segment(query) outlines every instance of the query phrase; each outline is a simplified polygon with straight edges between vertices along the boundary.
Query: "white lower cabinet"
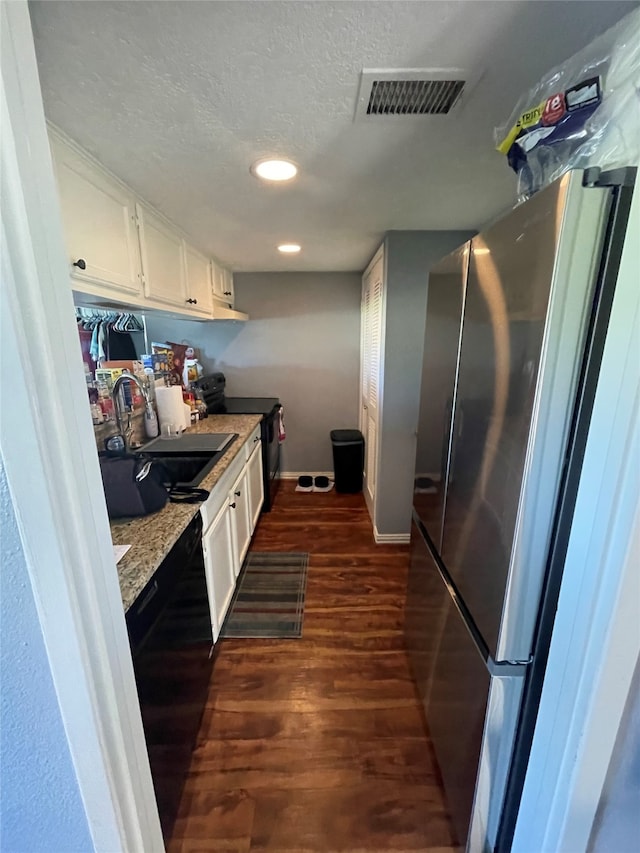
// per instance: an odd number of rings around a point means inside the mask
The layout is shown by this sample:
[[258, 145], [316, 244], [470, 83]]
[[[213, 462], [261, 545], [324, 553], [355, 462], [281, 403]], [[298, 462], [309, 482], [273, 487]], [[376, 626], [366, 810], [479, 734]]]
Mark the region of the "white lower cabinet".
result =
[[214, 644], [216, 642], [235, 588], [235, 564], [236, 560], [231, 511], [225, 502], [213, 522], [203, 534], [203, 550], [213, 637]]
[[251, 530], [255, 529], [261, 510], [264, 498], [264, 491], [262, 457], [262, 446], [259, 441], [254, 447], [247, 463], [247, 482], [249, 498], [249, 514], [251, 526]]
[[237, 577], [250, 544], [252, 533], [255, 525], [252, 525], [250, 515], [250, 500], [247, 465], [245, 466], [240, 476], [232, 488], [229, 505], [232, 513], [232, 523], [234, 527], [237, 553], [237, 559], [235, 569]]
[[261, 444], [259, 440], [260, 429], [258, 426], [242, 447], [202, 507], [203, 529], [202, 541], [214, 644], [219, 636], [235, 587], [236, 581], [250, 544], [263, 502], [262, 463]]

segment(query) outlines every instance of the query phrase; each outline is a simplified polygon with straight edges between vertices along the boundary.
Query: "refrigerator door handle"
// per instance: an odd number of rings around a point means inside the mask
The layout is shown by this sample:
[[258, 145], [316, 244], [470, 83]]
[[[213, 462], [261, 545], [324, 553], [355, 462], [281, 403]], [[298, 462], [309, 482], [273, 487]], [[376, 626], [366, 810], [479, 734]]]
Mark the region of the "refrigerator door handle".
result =
[[531, 657], [526, 661], [495, 661], [490, 655], [486, 662], [487, 668], [492, 677], [501, 677], [510, 676], [522, 677], [527, 674], [527, 669], [532, 661]]
[[531, 659], [520, 661], [495, 661], [489, 652], [488, 648], [473, 619], [457, 589], [455, 584], [444, 565], [424, 525], [414, 510], [413, 519], [432, 557], [439, 574], [463, 622], [478, 653], [484, 662], [488, 672], [493, 677], [503, 677], [512, 676], [521, 677], [525, 675]]

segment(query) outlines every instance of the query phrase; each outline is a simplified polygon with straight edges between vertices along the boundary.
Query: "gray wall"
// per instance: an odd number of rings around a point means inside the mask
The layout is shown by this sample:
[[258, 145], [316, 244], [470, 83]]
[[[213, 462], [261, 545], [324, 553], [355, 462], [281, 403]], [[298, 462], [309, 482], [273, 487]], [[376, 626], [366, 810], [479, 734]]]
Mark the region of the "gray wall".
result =
[[2, 689], [0, 693], [0, 781], [2, 796], [0, 800], [0, 850], [39, 853], [62, 851], [88, 853], [93, 847], [59, 709], [26, 565], [24, 553], [2, 464], [0, 459], [0, 536], [2, 569], [0, 581], [0, 666]]
[[428, 271], [433, 264], [472, 236], [472, 231], [390, 231], [385, 238], [386, 319], [383, 372], [383, 410], [380, 439], [375, 521], [379, 534], [409, 534], [410, 526], [416, 447], [416, 431], [418, 423], [425, 323]]
[[589, 853], [636, 853], [639, 845], [640, 831], [640, 661], [636, 666], [605, 784], [596, 816], [589, 845]]
[[359, 367], [361, 275], [357, 273], [247, 273], [234, 275], [236, 305], [251, 316], [247, 323], [220, 321], [204, 323], [149, 316], [147, 324], [151, 340], [158, 341], [188, 342], [199, 349], [204, 371], [221, 370], [227, 377], [227, 396], [278, 396], [284, 405], [287, 437], [282, 449], [282, 470], [286, 472], [331, 471], [333, 466], [329, 433], [332, 428], [357, 428]]

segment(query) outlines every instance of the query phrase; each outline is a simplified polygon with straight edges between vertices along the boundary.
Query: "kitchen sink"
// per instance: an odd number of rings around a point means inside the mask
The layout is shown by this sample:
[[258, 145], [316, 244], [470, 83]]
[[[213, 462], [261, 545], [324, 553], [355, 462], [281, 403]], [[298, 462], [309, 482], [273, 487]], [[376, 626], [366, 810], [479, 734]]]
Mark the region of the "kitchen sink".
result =
[[143, 454], [161, 463], [167, 473], [165, 484], [193, 487], [198, 486], [207, 475], [238, 436], [237, 432], [223, 434], [185, 434], [176, 439], [155, 439], [140, 448]]
[[167, 486], [176, 485], [192, 487], [197, 487], [213, 468], [223, 453], [216, 452], [208, 456], [182, 456], [174, 454], [165, 456], [153, 454], [154, 461], [159, 462], [166, 473], [166, 478], [162, 479]]

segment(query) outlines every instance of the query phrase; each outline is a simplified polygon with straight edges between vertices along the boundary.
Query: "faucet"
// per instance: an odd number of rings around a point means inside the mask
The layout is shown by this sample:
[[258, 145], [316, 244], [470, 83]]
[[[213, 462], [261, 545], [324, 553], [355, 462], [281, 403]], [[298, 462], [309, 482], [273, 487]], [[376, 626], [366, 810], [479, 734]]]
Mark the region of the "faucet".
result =
[[131, 414], [131, 409], [127, 409], [127, 420], [126, 427], [123, 426], [123, 422], [121, 406], [124, 405], [122, 387], [125, 381], [133, 382], [139, 389], [145, 401], [145, 407], [149, 407], [151, 403], [148, 391], [144, 385], [138, 377], [130, 373], [123, 373], [115, 380], [112, 390], [112, 397], [114, 406], [114, 410], [118, 432], [123, 436], [125, 448], [125, 452], [130, 452], [130, 440], [132, 431]]

